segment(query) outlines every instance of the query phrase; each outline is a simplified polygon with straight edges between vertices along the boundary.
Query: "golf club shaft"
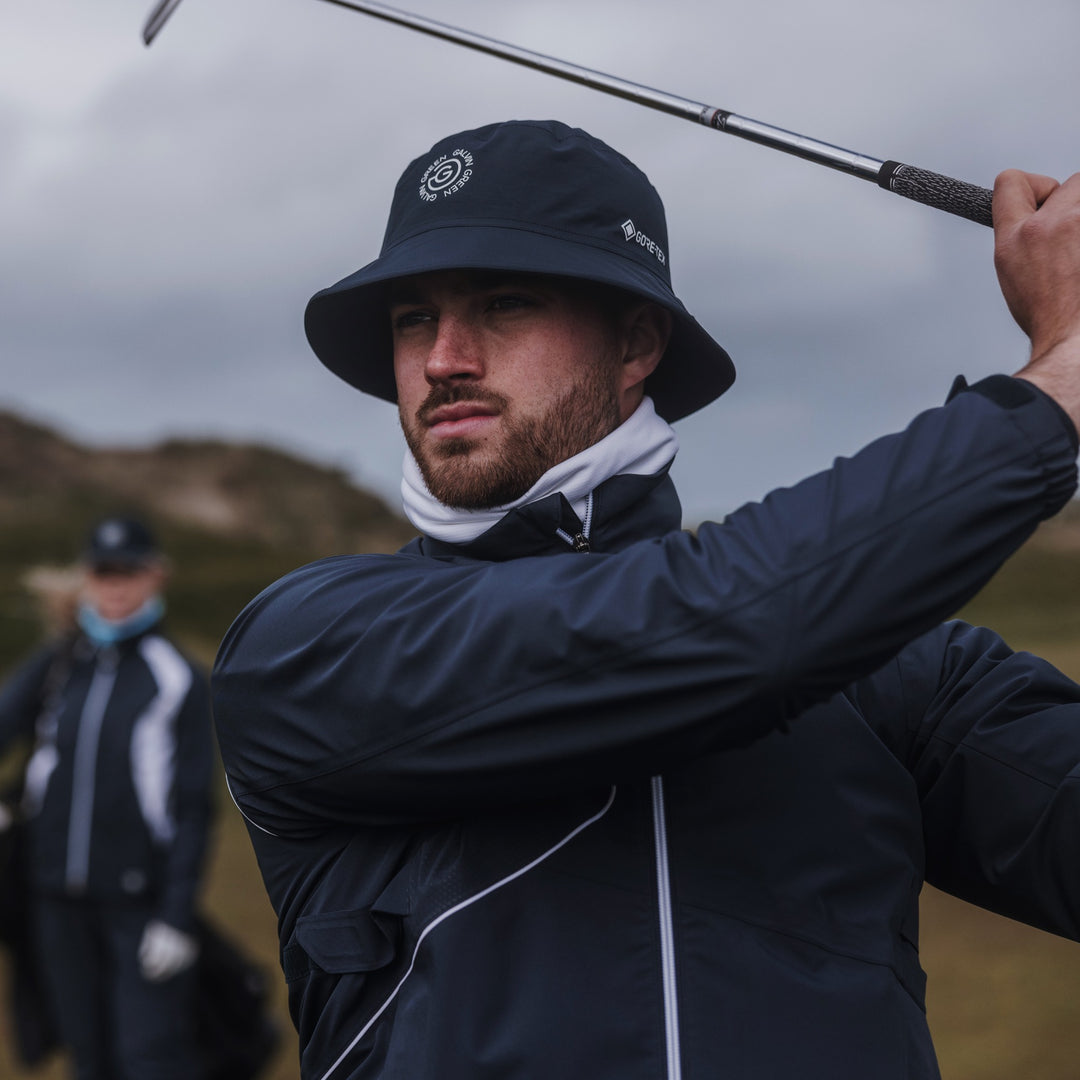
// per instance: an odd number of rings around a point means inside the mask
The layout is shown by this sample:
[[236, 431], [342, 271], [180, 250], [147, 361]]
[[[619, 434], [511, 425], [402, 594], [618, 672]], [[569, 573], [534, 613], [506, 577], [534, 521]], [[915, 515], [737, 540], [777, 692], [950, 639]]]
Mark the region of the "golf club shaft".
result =
[[900, 195], [991, 227], [991, 190], [895, 161], [883, 161], [724, 110], [564, 61], [369, 0], [323, 0], [329, 3], [359, 12], [540, 71], [737, 136], [873, 182]]
[[836, 169], [851, 172], [865, 179], [876, 180], [884, 162], [743, 117], [688, 99], [502, 42], [427, 18], [411, 14], [380, 3], [363, 0], [325, 0], [331, 4], [353, 10], [537, 70], [677, 116], [783, 150]]
[[[987, 189], [893, 160], [883, 161], [724, 110], [564, 61], [370, 0], [323, 0], [333, 4], [604, 92], [810, 161], [870, 181], [907, 198], [988, 226], [992, 225], [991, 206], [992, 192]], [[148, 46], [181, 0], [160, 0], [147, 20], [142, 34]]]
[[143, 39], [145, 44], [149, 46], [180, 2], [180, 0], [160, 0], [145, 21], [143, 29]]

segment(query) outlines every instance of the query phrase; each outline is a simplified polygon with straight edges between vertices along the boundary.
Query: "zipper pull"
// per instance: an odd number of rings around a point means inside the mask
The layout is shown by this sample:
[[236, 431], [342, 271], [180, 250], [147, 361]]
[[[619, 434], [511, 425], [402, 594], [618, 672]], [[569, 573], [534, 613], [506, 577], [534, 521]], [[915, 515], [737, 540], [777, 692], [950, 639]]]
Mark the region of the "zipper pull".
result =
[[[591, 492], [587, 498], [584, 511], [583, 520], [579, 522], [579, 529], [573, 534], [562, 528], [556, 528], [556, 534], [569, 545], [574, 552], [581, 553], [588, 553], [592, 550], [589, 535], [591, 530], [593, 506], [593, 496]], [[568, 512], [566, 516], [574, 519], [576, 518], [564, 496], [564, 505]]]
[[566, 543], [574, 552], [587, 553], [591, 551], [591, 545], [589, 540], [585, 533], [580, 531], [572, 535], [566, 530], [560, 528], [556, 530], [556, 535]]

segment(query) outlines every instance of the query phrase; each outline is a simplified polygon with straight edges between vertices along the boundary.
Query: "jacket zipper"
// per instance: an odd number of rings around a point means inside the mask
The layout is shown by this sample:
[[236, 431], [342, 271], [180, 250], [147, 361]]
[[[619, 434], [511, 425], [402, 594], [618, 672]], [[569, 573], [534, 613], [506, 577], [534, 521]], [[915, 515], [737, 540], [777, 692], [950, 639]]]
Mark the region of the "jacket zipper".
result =
[[679, 1036], [678, 1008], [674, 946], [674, 930], [663, 783], [662, 777], [658, 775], [651, 779], [661, 953], [667, 1068], [667, 1080], [681, 1080], [681, 1050]]
[[581, 553], [589, 553], [591, 550], [590, 535], [593, 510], [593, 494], [590, 492], [586, 499], [583, 519], [580, 531], [573, 535], [561, 528], [556, 529], [556, 534], [576, 552]]
[[85, 891], [88, 881], [90, 847], [98, 750], [104, 715], [111, 696], [116, 677], [117, 659], [114, 650], [108, 649], [99, 654], [80, 718], [74, 755], [65, 882], [68, 892], [79, 894]]

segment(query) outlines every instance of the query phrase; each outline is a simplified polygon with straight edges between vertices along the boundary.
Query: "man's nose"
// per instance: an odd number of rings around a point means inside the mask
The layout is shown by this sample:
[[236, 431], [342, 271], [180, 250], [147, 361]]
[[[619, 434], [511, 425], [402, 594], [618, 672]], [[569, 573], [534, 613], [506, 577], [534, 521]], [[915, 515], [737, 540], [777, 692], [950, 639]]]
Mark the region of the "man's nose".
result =
[[484, 374], [484, 367], [481, 343], [476, 333], [465, 320], [451, 314], [445, 314], [440, 317], [435, 338], [425, 364], [425, 376], [430, 383], [479, 378]]

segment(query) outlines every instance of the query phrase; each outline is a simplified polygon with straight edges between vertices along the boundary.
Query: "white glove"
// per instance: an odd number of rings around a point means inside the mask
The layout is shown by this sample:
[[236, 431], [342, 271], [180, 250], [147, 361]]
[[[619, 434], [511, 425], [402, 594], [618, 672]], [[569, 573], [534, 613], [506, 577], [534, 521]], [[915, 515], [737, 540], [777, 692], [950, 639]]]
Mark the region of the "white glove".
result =
[[198, 954], [199, 947], [196, 938], [158, 920], [150, 920], [145, 927], [138, 950], [138, 960], [143, 977], [150, 982], [161, 982], [178, 974], [192, 965]]

